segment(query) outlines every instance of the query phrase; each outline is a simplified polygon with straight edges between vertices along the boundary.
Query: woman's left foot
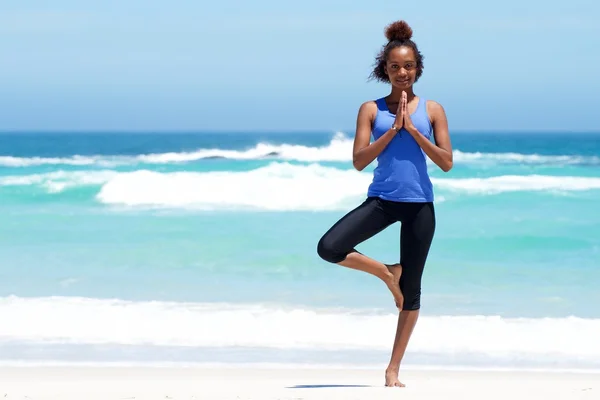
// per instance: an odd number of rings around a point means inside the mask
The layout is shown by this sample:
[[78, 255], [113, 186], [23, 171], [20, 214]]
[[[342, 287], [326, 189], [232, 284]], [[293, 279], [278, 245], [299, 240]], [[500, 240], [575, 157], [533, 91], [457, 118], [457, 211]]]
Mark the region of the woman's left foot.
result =
[[386, 370], [385, 377], [385, 386], [390, 387], [405, 387], [405, 384], [401, 383], [398, 378], [398, 371], [388, 370]]
[[[400, 279], [402, 274], [402, 268], [401, 264], [396, 264], [387, 265], [387, 263], [386, 266], [393, 276], [394, 284], [399, 286]], [[403, 295], [401, 291], [399, 291], [400, 295], [396, 297], [396, 307], [398, 307], [399, 311], [402, 311], [403, 307], [403, 303], [404, 299]]]

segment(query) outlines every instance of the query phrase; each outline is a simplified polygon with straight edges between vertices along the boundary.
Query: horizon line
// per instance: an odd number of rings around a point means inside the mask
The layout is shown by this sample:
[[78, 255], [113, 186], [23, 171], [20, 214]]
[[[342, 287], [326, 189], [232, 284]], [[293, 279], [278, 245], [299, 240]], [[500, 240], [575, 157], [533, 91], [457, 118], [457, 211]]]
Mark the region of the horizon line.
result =
[[[353, 135], [354, 129], [350, 130], [336, 129], [304, 129], [302, 130], [278, 129], [225, 130], [221, 129], [173, 129], [169, 130], [163, 129], [91, 129], [51, 129], [47, 130], [31, 129], [0, 129], [0, 134], [4, 135], [9, 134], [338, 134]], [[509, 130], [495, 129], [464, 129], [450, 130], [450, 134], [471, 134], [475, 133], [488, 134], [555, 134], [559, 133], [584, 134], [600, 134], [600, 128], [597, 130], [588, 129], [580, 130], [558, 129], [513, 129]]]

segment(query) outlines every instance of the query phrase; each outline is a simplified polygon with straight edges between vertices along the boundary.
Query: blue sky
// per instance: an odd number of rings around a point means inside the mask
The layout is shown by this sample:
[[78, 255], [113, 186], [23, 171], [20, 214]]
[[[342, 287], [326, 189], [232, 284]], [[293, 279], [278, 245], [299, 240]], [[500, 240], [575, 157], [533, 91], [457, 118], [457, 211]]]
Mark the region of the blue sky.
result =
[[324, 130], [353, 130], [357, 110], [361, 102], [388, 94], [388, 86], [367, 81], [375, 55], [385, 41], [382, 29], [393, 20], [404, 19], [413, 27], [415, 39], [425, 56], [425, 71], [415, 88], [418, 95], [439, 101], [447, 109], [451, 130], [600, 130], [600, 123], [596, 117], [600, 96], [600, 23], [600, 2], [590, 0], [548, 1], [531, 0], [477, 1], [455, 0], [351, 2], [306, 0], [294, 2], [262, 0], [250, 1], [163, 1], [141, 0], [88, 2], [61, 0], [50, 2], [20, 0], [0, 3], [0, 57], [3, 63], [0, 78], [0, 130], [220, 130]]

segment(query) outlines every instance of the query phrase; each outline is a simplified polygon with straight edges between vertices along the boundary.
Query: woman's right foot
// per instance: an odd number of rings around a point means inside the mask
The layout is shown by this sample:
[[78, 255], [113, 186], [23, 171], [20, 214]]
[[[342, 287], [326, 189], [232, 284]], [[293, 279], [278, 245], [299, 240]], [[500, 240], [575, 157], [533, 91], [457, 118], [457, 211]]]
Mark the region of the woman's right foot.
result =
[[399, 284], [402, 273], [402, 266], [398, 263], [399, 264], [386, 265], [391, 275], [387, 278], [386, 284], [392, 293], [397, 308], [402, 311], [404, 299], [403, 295], [400, 289], [400, 285]]

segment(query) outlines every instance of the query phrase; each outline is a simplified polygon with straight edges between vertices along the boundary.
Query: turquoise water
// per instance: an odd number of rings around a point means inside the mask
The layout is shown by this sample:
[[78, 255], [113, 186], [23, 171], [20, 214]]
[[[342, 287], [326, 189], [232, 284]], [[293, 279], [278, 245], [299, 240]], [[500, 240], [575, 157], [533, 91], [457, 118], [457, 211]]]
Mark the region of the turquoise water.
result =
[[[0, 362], [84, 361], [89, 362], [277, 362], [311, 364], [384, 365], [393, 339], [395, 321], [393, 300], [384, 285], [368, 275], [325, 263], [316, 256], [317, 239], [338, 219], [363, 200], [373, 167], [360, 173], [351, 168], [352, 138], [342, 133], [94, 134], [21, 133], [0, 135], [0, 317]], [[406, 357], [407, 364], [501, 367], [600, 368], [600, 289], [600, 211], [600, 134], [553, 133], [549, 134], [454, 134], [455, 168], [447, 174], [430, 164], [436, 195], [437, 229], [424, 277], [421, 317]], [[358, 247], [361, 251], [389, 263], [399, 260], [399, 228], [398, 224]]]

